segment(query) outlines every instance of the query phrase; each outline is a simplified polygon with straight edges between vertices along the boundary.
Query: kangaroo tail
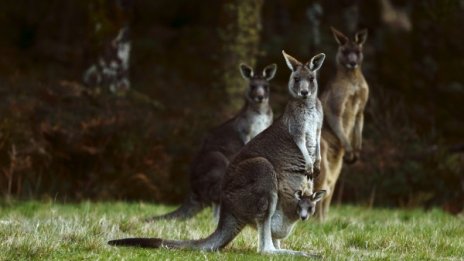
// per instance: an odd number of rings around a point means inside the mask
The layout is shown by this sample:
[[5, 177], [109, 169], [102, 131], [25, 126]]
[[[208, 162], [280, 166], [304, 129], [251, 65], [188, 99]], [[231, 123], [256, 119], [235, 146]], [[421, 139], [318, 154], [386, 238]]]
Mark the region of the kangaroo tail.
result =
[[176, 249], [189, 249], [207, 251], [215, 251], [221, 249], [231, 242], [239, 233], [245, 225], [232, 215], [221, 211], [221, 217], [217, 228], [211, 235], [206, 238], [197, 240], [166, 240], [158, 238], [128, 238], [108, 241], [108, 244], [116, 246], [129, 246], [149, 248], [160, 248], [162, 247]]
[[179, 208], [169, 213], [164, 214], [159, 216], [153, 216], [145, 219], [146, 222], [150, 222], [160, 220], [164, 220], [179, 219], [181, 220], [190, 218], [194, 216], [199, 213], [199, 212], [205, 208], [205, 204], [202, 203], [195, 199], [194, 193], [190, 193], [189, 195]]
[[123, 239], [113, 240], [108, 241], [109, 246], [110, 245], [117, 246], [133, 246], [147, 248], [160, 248], [163, 240], [158, 238], [127, 238]]

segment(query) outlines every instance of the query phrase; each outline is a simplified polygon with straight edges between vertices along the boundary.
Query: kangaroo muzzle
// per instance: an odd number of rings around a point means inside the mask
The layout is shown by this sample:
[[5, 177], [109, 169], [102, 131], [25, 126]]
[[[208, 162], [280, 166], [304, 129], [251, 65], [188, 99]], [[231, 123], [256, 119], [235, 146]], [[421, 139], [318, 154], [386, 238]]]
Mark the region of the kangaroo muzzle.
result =
[[350, 69], [353, 69], [357, 67], [359, 65], [357, 64], [358, 56], [354, 53], [350, 53], [347, 58], [347, 62], [346, 66]]
[[308, 211], [304, 210], [303, 209], [300, 213], [300, 216], [301, 220], [305, 221], [306, 220], [308, 219], [309, 215]]
[[256, 89], [253, 94], [253, 100], [258, 103], [260, 103], [264, 101], [265, 97], [265, 92], [263, 87], [260, 87]]
[[306, 81], [304, 81], [300, 83], [300, 88], [299, 95], [303, 98], [307, 98], [311, 94], [309, 90], [309, 83]]

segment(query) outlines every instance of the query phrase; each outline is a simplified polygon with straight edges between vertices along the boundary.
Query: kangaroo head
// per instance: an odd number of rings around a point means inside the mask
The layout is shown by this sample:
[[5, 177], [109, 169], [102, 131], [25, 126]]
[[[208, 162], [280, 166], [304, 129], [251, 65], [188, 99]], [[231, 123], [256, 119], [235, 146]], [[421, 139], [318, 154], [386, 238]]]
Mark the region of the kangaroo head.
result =
[[351, 70], [357, 68], [362, 63], [363, 59], [363, 44], [365, 43], [368, 34], [366, 29], [357, 32], [355, 35], [354, 41], [350, 40], [347, 36], [335, 29], [336, 28], [331, 27], [334, 37], [338, 44], [339, 45], [337, 54], [336, 59], [337, 64], [341, 65]]
[[325, 54], [321, 53], [316, 55], [308, 62], [304, 64], [298, 61], [298, 60], [282, 51], [284, 57], [287, 64], [289, 68], [292, 72], [289, 81], [288, 86], [291, 97], [302, 99], [306, 99], [309, 97], [317, 97], [317, 90], [318, 86], [316, 78], [316, 74], [322, 65], [325, 58]]
[[265, 67], [261, 74], [255, 73], [251, 67], [247, 65], [242, 63], [240, 67], [241, 74], [244, 79], [248, 81], [248, 88], [246, 92], [246, 98], [249, 102], [257, 104], [268, 102], [270, 93], [269, 82], [275, 75], [277, 68], [277, 64], [271, 64]]
[[315, 213], [315, 211], [316, 203], [322, 199], [326, 193], [326, 191], [325, 190], [321, 190], [311, 194], [308, 190], [303, 191], [298, 189], [295, 193], [295, 197], [298, 201], [297, 208], [297, 213], [298, 215], [303, 221], [307, 219]]

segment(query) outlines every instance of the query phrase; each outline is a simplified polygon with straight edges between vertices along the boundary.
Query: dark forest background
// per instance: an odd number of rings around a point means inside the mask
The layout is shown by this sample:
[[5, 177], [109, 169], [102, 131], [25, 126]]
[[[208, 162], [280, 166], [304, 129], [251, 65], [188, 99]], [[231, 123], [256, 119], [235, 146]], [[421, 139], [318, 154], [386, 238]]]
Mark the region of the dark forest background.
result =
[[[124, 199], [174, 203], [180, 201], [188, 188], [187, 180], [188, 166], [206, 130], [220, 123], [235, 113], [242, 103], [241, 93], [246, 85], [238, 72], [238, 63], [245, 62], [261, 68], [270, 63], [278, 63], [277, 77], [272, 81], [271, 100], [275, 115], [280, 115], [288, 97], [286, 83], [290, 73], [281, 56], [282, 49], [304, 61], [320, 51], [328, 55], [319, 79], [320, 91], [335, 72], [334, 57], [337, 47], [329, 28], [333, 26], [351, 36], [359, 29], [368, 28], [369, 34], [366, 45], [363, 71], [371, 89], [365, 120], [364, 143], [361, 160], [351, 166], [344, 166], [335, 197], [335, 202], [354, 202], [371, 206], [431, 207], [437, 206], [454, 213], [462, 211], [464, 204], [464, 38], [464, 1], [460, 0], [299, 1], [263, 0], [144, 1], [140, 0], [51, 0], [43, 1], [21, 0], [4, 0], [0, 13], [0, 191], [6, 198], [51, 198], [68, 201], [86, 199], [105, 200]], [[132, 47], [130, 55], [130, 91], [112, 94], [106, 86], [86, 86], [82, 84], [82, 74], [101, 55], [123, 26], [129, 26]]]

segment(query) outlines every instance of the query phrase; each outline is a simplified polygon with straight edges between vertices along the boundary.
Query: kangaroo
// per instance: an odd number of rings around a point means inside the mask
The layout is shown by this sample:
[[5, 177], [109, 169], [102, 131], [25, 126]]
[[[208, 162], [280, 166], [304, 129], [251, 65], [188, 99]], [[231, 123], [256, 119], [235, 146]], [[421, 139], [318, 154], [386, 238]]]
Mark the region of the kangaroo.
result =
[[[286, 188], [298, 188], [310, 183], [312, 188], [314, 176], [314, 166], [309, 166], [305, 153], [309, 154], [310, 163], [315, 164], [320, 131], [322, 123], [322, 107], [317, 98], [317, 88], [316, 74], [325, 59], [325, 54], [319, 54], [315, 56], [307, 63], [303, 64], [284, 52], [283, 53], [288, 66], [292, 71], [288, 86], [291, 97], [282, 116], [277, 119], [271, 126], [258, 135], [242, 148], [228, 167], [222, 182], [220, 217], [216, 230], [206, 238], [197, 240], [168, 240], [156, 238], [129, 238], [109, 241], [109, 245], [149, 247], [156, 248], [163, 247], [181, 249], [193, 249], [211, 251], [222, 249], [232, 241], [246, 225], [256, 226], [258, 230], [258, 249], [259, 253], [278, 254], [288, 254], [310, 256], [304, 252], [275, 248], [272, 238], [272, 218], [276, 213], [279, 193], [285, 193]], [[307, 146], [303, 152], [297, 142], [304, 142]]]
[[352, 164], [359, 158], [362, 142], [363, 118], [364, 120], [363, 112], [368, 99], [369, 88], [361, 70], [361, 66], [363, 59], [363, 46], [367, 37], [367, 30], [362, 30], [356, 33], [353, 41], [337, 30], [332, 28], [335, 39], [339, 45], [336, 57], [337, 71], [335, 77], [328, 85], [320, 97], [324, 111], [326, 123], [322, 131], [322, 140], [321, 144], [322, 156], [321, 176], [316, 183], [316, 189], [327, 189], [327, 195], [319, 205], [316, 212], [316, 216], [322, 221], [326, 218], [336, 182], [341, 171], [343, 161], [348, 164]]
[[295, 224], [298, 219], [304, 221], [306, 220], [315, 213], [316, 203], [322, 199], [326, 192], [325, 190], [318, 191], [314, 193], [311, 193], [312, 190], [305, 189], [301, 190], [296, 190], [294, 194], [294, 198], [297, 202], [292, 201], [291, 195], [283, 195], [279, 194], [278, 205], [277, 203], [276, 211], [272, 217], [272, 224], [271, 226], [273, 243], [276, 249], [280, 249], [280, 240], [287, 238], [292, 231]]
[[193, 161], [190, 172], [190, 179], [191, 191], [181, 206], [177, 209], [169, 213], [159, 216], [150, 217], [145, 221], [153, 221], [163, 219], [186, 219], [194, 216], [203, 209], [208, 206], [213, 205], [213, 210], [216, 217], [218, 214], [218, 209], [220, 198], [220, 193], [221, 181], [232, 157], [247, 143], [258, 134], [271, 125], [273, 118], [273, 113], [269, 103], [270, 89], [269, 82], [275, 75], [277, 68], [276, 64], [267, 65], [261, 74], [254, 72], [252, 68], [245, 64], [240, 64], [240, 70], [243, 78], [248, 81], [248, 87], [245, 96], [245, 104], [236, 116], [217, 127], [209, 131], [205, 138], [199, 151]]

